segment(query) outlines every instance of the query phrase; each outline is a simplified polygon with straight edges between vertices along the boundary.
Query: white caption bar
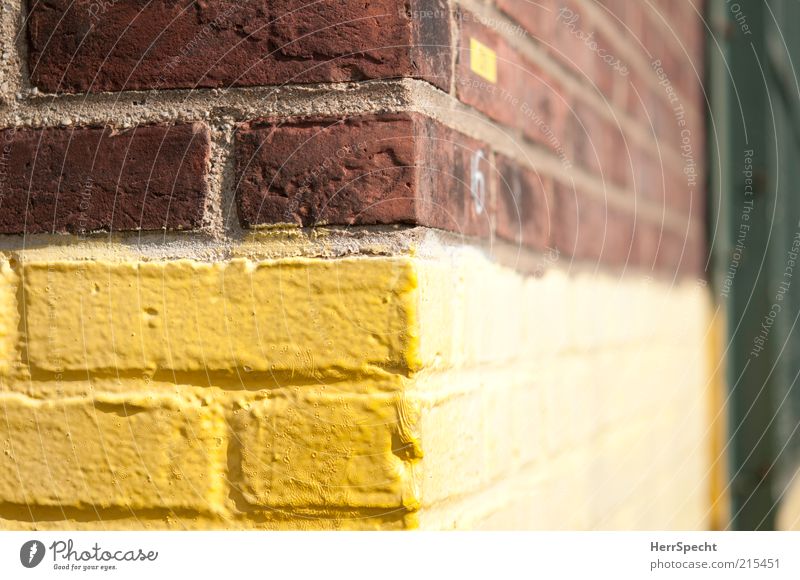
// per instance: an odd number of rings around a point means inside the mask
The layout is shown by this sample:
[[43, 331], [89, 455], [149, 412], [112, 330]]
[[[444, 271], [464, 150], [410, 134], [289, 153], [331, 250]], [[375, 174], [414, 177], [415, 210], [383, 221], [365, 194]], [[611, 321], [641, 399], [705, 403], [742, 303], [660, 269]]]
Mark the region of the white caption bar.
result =
[[130, 579], [174, 577], [178, 574], [200, 573], [204, 579], [222, 575], [262, 573], [264, 578], [369, 579], [450, 578], [556, 578], [569, 577], [657, 579], [680, 578], [769, 579], [800, 578], [800, 533], [756, 532], [666, 532], [536, 532], [526, 533], [484, 532], [305, 533], [247, 532], [0, 532], [0, 578], [99, 578]]

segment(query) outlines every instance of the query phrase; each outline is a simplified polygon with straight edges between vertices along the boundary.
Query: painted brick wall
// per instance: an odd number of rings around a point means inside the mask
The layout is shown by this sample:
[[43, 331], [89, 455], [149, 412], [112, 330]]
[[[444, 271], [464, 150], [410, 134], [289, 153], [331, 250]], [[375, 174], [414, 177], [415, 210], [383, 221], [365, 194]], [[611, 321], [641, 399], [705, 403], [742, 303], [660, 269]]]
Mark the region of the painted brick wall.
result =
[[721, 500], [710, 491], [718, 468], [709, 441], [717, 409], [710, 407], [713, 365], [704, 356], [711, 307], [705, 287], [703, 39], [700, 3], [555, 0], [319, 2], [305, 6], [281, 0], [200, 2], [63, 0], [24, 3], [11, 0], [0, 21], [5, 48], [0, 75], [0, 392], [5, 420], [0, 422], [0, 526], [7, 528], [474, 528], [706, 527], [719, 524]]

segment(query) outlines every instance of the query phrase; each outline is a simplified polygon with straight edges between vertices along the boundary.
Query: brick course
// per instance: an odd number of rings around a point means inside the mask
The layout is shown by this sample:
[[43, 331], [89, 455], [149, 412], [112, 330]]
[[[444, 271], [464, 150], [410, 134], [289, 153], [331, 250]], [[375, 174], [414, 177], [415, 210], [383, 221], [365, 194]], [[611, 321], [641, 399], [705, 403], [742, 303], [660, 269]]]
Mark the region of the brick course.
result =
[[[439, 228], [471, 235], [489, 236], [489, 217], [492, 210], [492, 179], [489, 147], [418, 114], [391, 114], [391, 115], [268, 121], [249, 123], [241, 127], [236, 136], [237, 189], [241, 219], [245, 226], [287, 223], [309, 226], [326, 224], [337, 225], [412, 224]], [[486, 178], [483, 200], [472, 192], [472, 168], [474, 164]]]
[[395, 0], [316, 2], [300, 6], [288, 0], [262, 2], [222, 0], [209, 3], [159, 0], [142, 4], [136, 0], [117, 0], [109, 4], [92, 0], [34, 2], [28, 22], [29, 62], [33, 84], [43, 91], [73, 93], [88, 92], [271, 85], [290, 83], [338, 82], [403, 77], [422, 78], [444, 88], [450, 83], [450, 18], [445, 0], [414, 0], [401, 7]]
[[0, 503], [78, 508], [178, 509], [212, 513], [219, 504], [222, 485], [220, 460], [224, 461], [223, 430], [219, 420], [214, 420], [207, 411], [169, 398], [159, 397], [144, 403], [138, 400], [25, 402], [16, 398], [0, 396], [6, 419], [0, 423], [0, 443], [7, 452], [0, 454]]
[[[449, 91], [454, 60], [454, 96], [531, 145], [559, 157], [563, 171], [545, 174], [547, 187], [571, 183], [573, 166], [609, 184], [637, 196], [637, 206], [612, 212], [630, 225], [640, 199], [653, 213], [662, 210], [701, 219], [705, 210], [699, 191], [690, 196], [680, 157], [682, 136], [668, 90], [678, 90], [697, 157], [705, 144], [697, 100], [699, 90], [666, 27], [653, 25], [660, 17], [643, 6], [614, 2], [596, 6], [579, 0], [541, 2], [529, 10], [517, 2], [498, 0], [475, 12], [440, 0], [417, 0], [400, 6], [391, 0], [371, 3], [367, 10], [355, 2], [319, 3], [299, 8], [284, 0], [259, 3], [149, 2], [145, 7], [132, 0], [108, 3], [59, 1], [33, 4], [27, 21], [31, 82], [47, 92], [92, 92], [146, 89], [154, 95], [164, 89], [262, 86], [407, 77], [423, 79]], [[422, 225], [479, 237], [495, 236], [539, 250], [543, 234], [519, 230], [514, 236], [499, 184], [513, 159], [507, 158], [500, 173], [494, 166], [495, 147], [414, 112], [346, 116], [287, 117], [241, 120], [232, 142], [239, 218], [246, 228], [267, 225]], [[75, 233], [136, 230], [194, 230], [203, 226], [210, 184], [204, 169], [210, 154], [210, 136], [204, 125], [177, 125], [169, 129], [152, 126], [119, 133], [112, 123], [107, 128], [25, 128], [7, 133], [13, 169], [5, 178], [0, 233]], [[473, 67], [472, 41], [478, 41], [496, 60], [496, 81]], [[661, 62], [667, 79], [660, 84], [653, 66], [636, 52], [636, 32]], [[688, 27], [690, 53], [698, 60], [702, 47], [695, 25]], [[659, 5], [667, 19], [690, 18], [690, 9]], [[602, 60], [599, 48], [626, 65], [623, 73]], [[84, 166], [92, 149], [110, 151], [89, 169]], [[28, 176], [20, 158], [35, 159], [35, 172]], [[539, 170], [521, 165], [513, 174]]]
[[207, 188], [206, 178], [210, 147], [210, 135], [206, 125], [197, 123], [171, 126], [143, 126], [122, 132], [109, 128], [21, 128], [0, 130], [0, 143], [4, 144], [5, 171], [0, 204], [0, 233], [19, 234], [136, 230], [195, 229], [201, 225]]

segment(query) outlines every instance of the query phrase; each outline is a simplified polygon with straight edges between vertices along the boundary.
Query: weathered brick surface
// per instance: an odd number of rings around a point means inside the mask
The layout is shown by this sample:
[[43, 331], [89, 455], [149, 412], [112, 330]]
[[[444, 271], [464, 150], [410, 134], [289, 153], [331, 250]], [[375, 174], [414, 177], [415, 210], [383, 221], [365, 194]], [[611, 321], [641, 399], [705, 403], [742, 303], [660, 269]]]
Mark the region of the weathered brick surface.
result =
[[[705, 144], [701, 102], [702, 44], [696, 38], [702, 23], [688, 3], [664, 3], [653, 7], [637, 3], [609, 1], [600, 5], [577, 0], [549, 1], [532, 5], [510, 0], [496, 0], [496, 8], [485, 8], [477, 15], [462, 10], [459, 20], [458, 65], [456, 69], [457, 97], [509, 130], [521, 129], [526, 139], [549, 148], [566, 161], [624, 189], [632, 190], [670, 211], [700, 217], [705, 214], [701, 197], [690, 195], [686, 179], [681, 177], [681, 151], [689, 134], [695, 163]], [[470, 68], [470, 42], [474, 37], [492, 50], [497, 58], [497, 82], [491, 83]], [[530, 60], [523, 49], [526, 45], [544, 52], [560, 73]], [[676, 22], [686, 22], [689, 41], [684, 51], [673, 36]], [[499, 12], [516, 22], [522, 29], [510, 28]], [[687, 200], [695, 197], [691, 209]]]
[[[614, 158], [609, 148], [610, 133], [607, 129], [607, 125], [597, 111], [581, 103], [575, 103], [568, 117], [566, 128], [565, 137], [571, 160], [578, 166], [599, 176], [608, 171], [608, 165]], [[617, 155], [622, 152], [614, 152], [613, 155]]]
[[120, 0], [109, 2], [59, 0], [33, 3], [28, 23], [32, 83], [47, 92], [91, 92], [127, 90], [270, 85], [288, 83], [338, 82], [400, 77], [420, 77], [446, 89], [450, 81], [450, 19], [445, 0], [417, 0], [401, 5], [394, 0], [317, 2], [302, 5], [286, 0], [264, 2], [223, 0], [207, 3], [190, 0], [141, 2], [137, 0]]
[[[404, 4], [383, 0], [365, 7], [349, 1], [297, 7], [283, 0], [261, 3], [137, 2], [130, 0], [108, 3], [59, 1], [31, 5], [28, 29], [31, 79], [40, 89], [65, 92], [242, 86], [403, 77], [420, 77], [449, 90], [453, 56], [456, 98], [557, 157], [565, 170], [551, 178], [566, 184], [573, 166], [634, 194], [649, 207], [703, 218], [701, 192], [690, 193], [680, 167], [681, 130], [667, 88], [672, 85], [681, 92], [696, 161], [705, 143], [696, 101], [699, 89], [664, 26], [655, 26], [654, 8], [612, 1], [593, 7], [580, 0], [547, 1], [531, 6], [500, 0], [474, 12], [455, 7], [456, 34], [451, 37], [449, 6], [442, 0], [418, 0]], [[479, 142], [418, 114], [395, 113], [339, 118], [273, 118], [240, 123], [234, 141], [235, 186], [241, 223], [247, 227], [284, 223], [303, 225], [421, 225], [487, 238], [491, 235], [538, 249], [543, 244], [539, 233], [509, 231], [508, 208], [490, 144]], [[145, 229], [192, 229], [201, 224], [205, 189], [203, 172], [189, 171], [174, 192], [155, 191], [150, 176], [135, 175], [136, 187], [77, 178], [87, 157], [63, 145], [66, 165], [80, 170], [60, 173], [54, 186], [51, 171], [34, 172], [33, 187], [20, 193], [16, 187], [27, 175], [14, 175], [3, 204], [10, 211], [0, 218], [0, 233], [19, 233]], [[656, 70], [637, 53], [632, 33], [637, 33], [663, 65], [667, 81], [655, 85]], [[473, 67], [473, 41], [478, 41], [496, 66], [495, 80]], [[43, 129], [43, 134], [82, 143], [97, 130]], [[690, 9], [658, 4], [666, 19], [692, 18]], [[628, 231], [637, 219], [633, 205], [617, 215]], [[27, 129], [9, 139], [25, 142], [29, 158], [35, 134]], [[692, 27], [691, 57], [697, 58], [703, 48]], [[153, 175], [179, 167], [172, 156]], [[113, 148], [107, 165], [138, 166], [116, 160]], [[124, 148], [127, 133], [111, 137]], [[150, 155], [157, 150], [152, 137], [145, 148]], [[606, 61], [618, 57], [624, 72]]]
[[592, 20], [588, 17], [586, 8], [580, 0], [557, 0], [550, 16], [555, 20], [552, 30], [552, 36], [549, 40], [548, 50], [553, 59], [559, 62], [575, 76], [584, 80], [593, 79], [603, 63], [599, 62], [596, 53], [588, 49], [585, 38], [596, 35], [596, 29]]
[[27, 402], [14, 397], [3, 397], [4, 420], [0, 422], [0, 443], [5, 451], [0, 456], [0, 503], [77, 508], [185, 509], [208, 512], [218, 508], [223, 483], [221, 469], [224, 464], [224, 433], [221, 421], [216, 421], [204, 410], [169, 398], [155, 397], [144, 403], [137, 398], [133, 400]]
[[[489, 150], [486, 146], [430, 119], [416, 114], [393, 114], [377, 116], [267, 121], [250, 123], [240, 128], [236, 136], [237, 188], [240, 216], [245, 225], [292, 223], [308, 226], [321, 224], [362, 225], [400, 223], [430, 226], [471, 235], [487, 236], [490, 230], [489, 216], [492, 210], [492, 189]], [[484, 177], [484, 189], [477, 183], [473, 195], [473, 165]]]
[[236, 464], [231, 474], [232, 484], [246, 505], [261, 508], [345, 507], [358, 508], [415, 509], [419, 502], [411, 461], [421, 457], [420, 444], [410, 434], [416, 426], [407, 424], [409, 413], [400, 410], [397, 396], [380, 395], [360, 396], [336, 394], [327, 395], [310, 389], [297, 396], [276, 396], [233, 414], [231, 421], [237, 443]]
[[520, 2], [516, 0], [497, 0], [497, 5], [500, 10], [521, 24], [533, 38], [540, 42], [551, 42], [557, 11], [557, 0], [537, 0], [537, 2]]
[[[569, 181], [536, 170], [495, 152], [488, 146], [423, 115], [402, 113], [341, 118], [309, 118], [265, 120], [243, 124], [236, 133], [236, 183], [240, 219], [246, 227], [289, 223], [302, 226], [408, 224], [438, 228], [470, 236], [497, 238], [540, 251], [552, 242], [567, 256], [615, 265], [638, 264], [640, 238], [633, 236], [634, 228], [654, 225], [631, 208], [616, 207], [596, 195], [569, 196]], [[665, 189], [672, 191], [673, 207], [683, 208], [684, 187], [678, 178], [662, 186], [661, 172], [644, 151], [632, 149], [634, 176], [621, 130], [584, 105], [570, 119], [568, 142], [557, 146], [569, 146], [574, 160], [585, 170], [608, 182], [622, 186], [636, 178], [637, 196], [662, 201]], [[672, 253], [658, 261], [659, 270], [667, 272], [676, 270], [680, 256]]]
[[[342, 370], [345, 381], [309, 383], [295, 377], [277, 388], [256, 390], [205, 388], [199, 384], [209, 369], [165, 381], [147, 382], [147, 372], [124, 372], [91, 385], [92, 398], [34, 399], [14, 393], [0, 392], [4, 418], [0, 428], [0, 522], [12, 529], [32, 523], [48, 528], [95, 524], [125, 515], [137, 521], [114, 520], [114, 527], [215, 527], [231, 529], [277, 527], [474, 527], [496, 519], [497, 526], [564, 526], [562, 510], [578, 495], [585, 506], [567, 522], [575, 527], [642, 525], [637, 519], [616, 521], [625, 510], [664, 499], [656, 483], [679, 468], [690, 483], [670, 487], [672, 509], [646, 513], [653, 526], [681, 517], [683, 527], [702, 526], [710, 500], [699, 498], [709, 461], [702, 445], [706, 413], [686, 414], [686, 408], [702, 408], [708, 396], [702, 351], [695, 346], [704, 334], [708, 303], [696, 284], [642, 283], [607, 275], [573, 276], [556, 269], [538, 277], [526, 277], [466, 247], [449, 247], [433, 258], [410, 259], [420, 290], [413, 333], [437, 355], [425, 367], [436, 371], [402, 379], [394, 375], [372, 382], [354, 370]], [[309, 276], [305, 295], [325, 281], [313, 271], [324, 260], [284, 260], [281, 266]], [[647, 486], [618, 484], [620, 469], [630, 481], [638, 471], [654, 471]], [[524, 492], [525, 515], [512, 517], [499, 508]], [[84, 271], [90, 287], [106, 278], [109, 265]], [[305, 306], [287, 291], [282, 297], [284, 316]], [[338, 282], [360, 284], [364, 271], [339, 272]], [[653, 460], [652, 446], [670, 441], [670, 453]], [[229, 307], [218, 301], [202, 308], [205, 317]], [[40, 388], [26, 380], [11, 384], [14, 391]], [[315, 355], [327, 338], [317, 324]], [[132, 328], [129, 319], [116, 323], [120, 335]], [[351, 332], [333, 338], [338, 344], [354, 341]], [[533, 509], [557, 501], [556, 513]], [[363, 357], [373, 346], [366, 339], [358, 345]], [[589, 483], [602, 485], [605, 493], [597, 497]], [[374, 300], [397, 298], [385, 289]], [[343, 295], [339, 306], [346, 310], [353, 300]], [[401, 389], [390, 393], [387, 380]], [[318, 371], [330, 361], [318, 359]], [[642, 424], [641, 416], [659, 418]], [[182, 391], [201, 395], [183, 398]]]
[[202, 123], [171, 126], [143, 126], [120, 132], [110, 128], [86, 128], [6, 129], [1, 132], [0, 139], [5, 145], [5, 171], [0, 200], [0, 233], [8, 234], [134, 230], [191, 229], [200, 226], [207, 189], [206, 181], [207, 167], [210, 150], [209, 130]]
[[497, 155], [496, 164], [498, 173], [496, 234], [498, 238], [541, 250], [548, 247], [554, 222], [556, 216], [552, 198], [552, 179], [548, 176], [537, 173], [530, 168], [526, 168], [504, 156]]
[[524, 136], [534, 142], [541, 144], [557, 153], [566, 149], [565, 134], [565, 125], [570, 115], [570, 102], [559, 82], [541, 68], [527, 59], [523, 59], [519, 77], [520, 86], [515, 125], [520, 125]]
[[[501, 35], [482, 23], [477, 16], [468, 11], [460, 11], [460, 43], [457, 57], [456, 80], [457, 97], [463, 102], [485, 113], [494, 120], [507, 125], [515, 125], [519, 119], [519, 107], [523, 77], [525, 72], [521, 58], [518, 54]], [[495, 53], [496, 67], [496, 81], [487, 78], [476, 71], [473, 59], [478, 57], [472, 49], [472, 43], [475, 39]]]
[[[216, 263], [181, 261], [144, 263], [80, 262], [32, 262], [25, 265], [23, 277], [29, 363], [36, 369], [51, 372], [77, 371], [107, 373], [167, 370], [220, 373], [231, 377], [256, 372], [312, 377], [319, 372], [370, 372], [386, 367], [406, 373], [417, 365], [417, 342], [406, 330], [413, 313], [414, 287], [413, 271], [406, 257], [373, 261], [353, 259], [334, 262], [318, 261], [305, 268], [303, 263], [255, 263], [245, 260]], [[308, 301], [309, 287], [313, 288], [314, 301]], [[394, 297], [390, 302], [381, 300], [386, 295]]]
[[[701, 163], [705, 142], [701, 93], [702, 23], [686, 1], [484, 0], [408, 0], [291, 2], [287, 0], [48, 0], [27, 2], [15, 26], [26, 48], [10, 43], [0, 98], [8, 106], [0, 132], [0, 234], [167, 231], [160, 244], [154, 236], [106, 236], [88, 241], [68, 236], [3, 239], [0, 269], [0, 527], [103, 527], [107, 519], [128, 527], [251, 528], [564, 527], [704, 526], [709, 511], [708, 457], [707, 291], [685, 279], [700, 275], [704, 262], [702, 187], [687, 184], [687, 162]], [[325, 224], [376, 227], [367, 232], [295, 231]], [[400, 226], [424, 226], [466, 236], [404, 235]], [[523, 273], [496, 263], [516, 246]], [[329, 83], [411, 78], [424, 81], [335, 85]], [[274, 91], [238, 89], [317, 84]], [[603, 53], [628, 67], [616, 70]], [[253, 232], [280, 223], [281, 231]]]
[[307, 226], [321, 222], [337, 224], [412, 223], [416, 222], [417, 170], [415, 165], [417, 137], [413, 119], [410, 115], [387, 115], [379, 117], [368, 117], [251, 123], [239, 129], [236, 138], [237, 185], [240, 201], [240, 215], [246, 225], [274, 222], [298, 223]]
[[430, 119], [420, 118], [418, 122], [420, 137], [418, 144], [418, 155], [420, 192], [425, 192], [418, 209], [418, 223], [452, 231], [462, 235], [486, 237], [490, 235], [495, 208], [495, 194], [497, 175], [492, 163], [492, 149], [486, 144], [466, 136]]
[[[554, 244], [558, 250], [575, 259], [618, 266], [626, 265], [633, 266], [637, 261], [637, 250], [635, 246], [634, 228], [639, 227], [629, 213], [607, 204], [600, 198], [586, 194], [580, 190], [564, 184], [556, 184], [554, 206], [555, 207]], [[666, 268], [676, 269], [677, 261]]]
[[16, 299], [16, 276], [7, 260], [0, 258], [0, 377], [10, 371], [14, 362], [17, 345], [17, 328], [19, 323]]

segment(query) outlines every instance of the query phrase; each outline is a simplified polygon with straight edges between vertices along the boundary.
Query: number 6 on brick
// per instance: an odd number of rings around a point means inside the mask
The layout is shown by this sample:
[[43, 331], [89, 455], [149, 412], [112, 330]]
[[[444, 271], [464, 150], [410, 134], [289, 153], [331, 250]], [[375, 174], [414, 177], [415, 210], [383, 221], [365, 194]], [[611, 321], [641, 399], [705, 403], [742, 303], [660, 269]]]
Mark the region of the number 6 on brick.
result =
[[480, 168], [480, 161], [487, 158], [482, 150], [478, 150], [472, 155], [471, 180], [471, 193], [474, 203], [477, 215], [482, 214], [485, 206], [486, 186], [485, 176]]

